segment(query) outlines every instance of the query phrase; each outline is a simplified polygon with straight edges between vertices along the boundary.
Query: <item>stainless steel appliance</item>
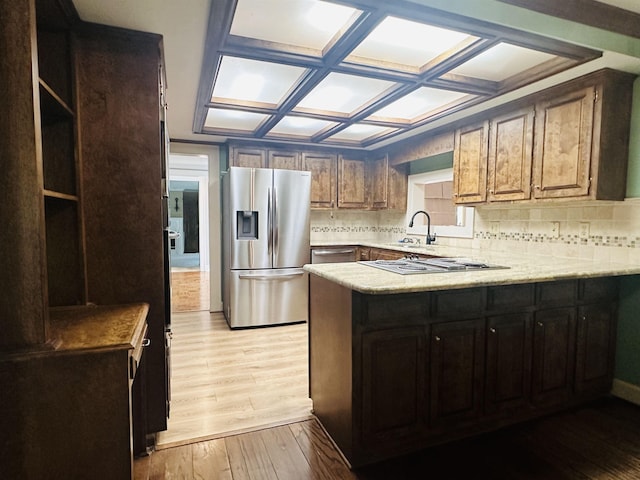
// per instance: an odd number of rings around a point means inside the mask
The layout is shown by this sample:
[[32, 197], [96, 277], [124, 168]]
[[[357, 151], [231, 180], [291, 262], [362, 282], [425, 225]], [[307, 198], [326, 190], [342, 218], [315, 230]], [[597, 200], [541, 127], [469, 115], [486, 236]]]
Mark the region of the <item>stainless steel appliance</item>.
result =
[[319, 247], [311, 249], [311, 264], [328, 263], [352, 262], [356, 261], [356, 247]]
[[308, 275], [301, 267], [309, 261], [310, 183], [311, 172], [231, 167], [222, 179], [223, 205], [223, 306], [226, 319], [231, 328], [250, 327], [308, 321]]
[[467, 259], [457, 258], [442, 257], [425, 259], [415, 258], [406, 258], [395, 260], [385, 260], [363, 261], [359, 263], [402, 275], [415, 274], [441, 273], [454, 272], [465, 272], [477, 270], [498, 269], [505, 269], [510, 267], [488, 264]]

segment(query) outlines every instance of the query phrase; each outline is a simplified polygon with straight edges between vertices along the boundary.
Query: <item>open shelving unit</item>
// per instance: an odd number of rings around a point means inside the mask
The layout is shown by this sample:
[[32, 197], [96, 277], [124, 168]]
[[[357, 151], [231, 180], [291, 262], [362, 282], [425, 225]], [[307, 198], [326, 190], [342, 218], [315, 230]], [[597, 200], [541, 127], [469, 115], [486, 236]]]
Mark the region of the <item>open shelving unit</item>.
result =
[[85, 304], [86, 292], [84, 268], [84, 252], [82, 240], [81, 207], [79, 187], [79, 164], [77, 142], [77, 119], [74, 100], [73, 41], [65, 14], [57, 2], [38, 2], [36, 6], [42, 159], [42, 187], [45, 217], [48, 299], [50, 307]]

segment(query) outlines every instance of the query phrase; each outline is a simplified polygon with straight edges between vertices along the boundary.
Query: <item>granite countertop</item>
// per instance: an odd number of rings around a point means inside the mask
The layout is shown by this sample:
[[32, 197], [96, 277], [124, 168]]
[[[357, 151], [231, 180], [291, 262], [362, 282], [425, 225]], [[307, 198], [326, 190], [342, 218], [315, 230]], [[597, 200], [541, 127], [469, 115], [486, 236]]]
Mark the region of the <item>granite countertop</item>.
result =
[[50, 335], [55, 344], [55, 350], [61, 352], [77, 351], [100, 350], [108, 349], [113, 350], [133, 349], [140, 341], [145, 332], [148, 305], [144, 303], [121, 305], [93, 305], [51, 308], [50, 313]]
[[567, 279], [640, 274], [640, 265], [629, 265], [599, 260], [588, 260], [505, 252], [495, 252], [438, 245], [415, 247], [365, 241], [356, 243], [337, 242], [324, 245], [357, 245], [389, 249], [410, 253], [463, 258], [495, 265], [502, 265], [510, 268], [459, 272], [400, 275], [356, 262], [343, 263], [311, 264], [304, 267], [307, 272], [324, 278], [356, 291], [367, 294], [388, 294], [466, 288], [479, 286], [500, 285], [549, 281]]

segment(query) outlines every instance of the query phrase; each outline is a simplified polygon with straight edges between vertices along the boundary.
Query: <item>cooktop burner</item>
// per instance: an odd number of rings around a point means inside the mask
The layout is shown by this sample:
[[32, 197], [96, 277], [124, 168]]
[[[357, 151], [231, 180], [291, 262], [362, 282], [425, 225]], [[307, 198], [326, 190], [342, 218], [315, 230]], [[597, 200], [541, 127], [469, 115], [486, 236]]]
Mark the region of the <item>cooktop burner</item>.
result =
[[359, 262], [361, 264], [404, 275], [411, 274], [442, 273], [494, 269], [505, 269], [510, 267], [496, 265], [492, 265], [463, 258], [442, 258], [436, 258], [416, 259], [406, 258], [395, 260], [385, 260], [363, 261]]

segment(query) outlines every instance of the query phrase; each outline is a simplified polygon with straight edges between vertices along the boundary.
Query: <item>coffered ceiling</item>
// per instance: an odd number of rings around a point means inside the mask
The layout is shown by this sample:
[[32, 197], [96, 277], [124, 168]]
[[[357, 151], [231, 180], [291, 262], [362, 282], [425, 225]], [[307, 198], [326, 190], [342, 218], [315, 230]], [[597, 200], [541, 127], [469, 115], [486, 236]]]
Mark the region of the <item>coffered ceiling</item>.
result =
[[[548, 0], [334, 0], [325, 2], [301, 0], [134, 0], [72, 0], [82, 20], [162, 34], [168, 89], [168, 121], [172, 141], [224, 143], [228, 138], [374, 149], [420, 133], [434, 131], [450, 122], [597, 69], [608, 67], [640, 74], [640, 38], [619, 28], [624, 19], [633, 33], [640, 4], [637, 0], [565, 0], [560, 3]], [[604, 11], [592, 8], [566, 10], [565, 3], [605, 7]], [[328, 20], [314, 4], [332, 8]]]
[[213, 2], [193, 129], [197, 132], [228, 137], [366, 148], [417, 128], [474, 104], [482, 102], [600, 56], [602, 52], [438, 11], [406, 2], [297, 0], [222, 0]]

